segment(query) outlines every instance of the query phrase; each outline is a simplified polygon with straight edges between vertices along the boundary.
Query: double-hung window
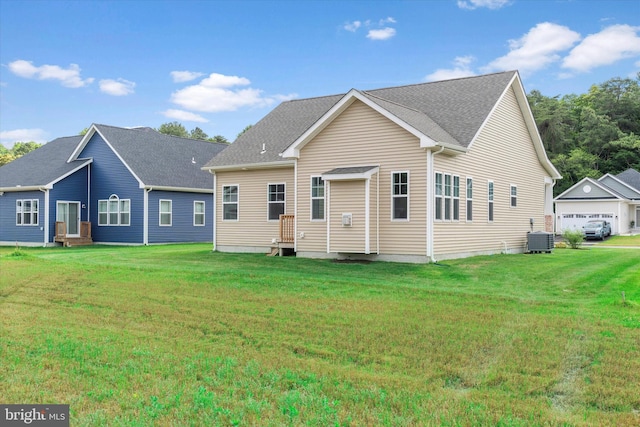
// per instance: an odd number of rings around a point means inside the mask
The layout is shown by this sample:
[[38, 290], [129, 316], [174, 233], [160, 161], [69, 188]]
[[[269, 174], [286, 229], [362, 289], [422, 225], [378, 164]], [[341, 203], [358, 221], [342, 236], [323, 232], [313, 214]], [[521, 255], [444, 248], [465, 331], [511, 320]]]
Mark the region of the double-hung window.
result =
[[517, 186], [515, 185], [511, 185], [510, 188], [510, 206], [513, 207], [517, 207]]
[[205, 224], [205, 202], [203, 201], [194, 201], [193, 225], [196, 226], [204, 226]]
[[279, 220], [280, 215], [285, 213], [285, 186], [284, 182], [279, 184], [268, 184], [268, 220]]
[[443, 196], [443, 173], [435, 173], [435, 201], [434, 205], [435, 209], [435, 220], [442, 220], [443, 218], [442, 214]]
[[460, 217], [460, 176], [452, 176], [453, 183], [452, 192], [452, 200], [453, 206], [452, 219], [455, 221], [459, 221]]
[[444, 178], [444, 220], [451, 220], [452, 196], [452, 188], [451, 175], [445, 173]]
[[118, 225], [125, 226], [130, 226], [130, 199], [119, 199], [118, 195], [113, 194], [108, 199], [102, 200], [98, 200], [98, 226], [114, 226]]
[[159, 204], [159, 226], [172, 226], [172, 200], [160, 199]]
[[473, 178], [466, 178], [466, 221], [472, 221], [473, 219]]
[[488, 221], [493, 223], [494, 219], [494, 182], [492, 181], [488, 181]]
[[392, 175], [392, 220], [409, 220], [409, 172], [394, 172]]
[[239, 185], [229, 185], [227, 186], [223, 186], [222, 204], [223, 206], [223, 220], [238, 220], [239, 214]]
[[38, 203], [38, 199], [20, 199], [16, 201], [16, 225], [23, 226], [37, 226], [39, 221], [38, 216], [39, 210]]
[[325, 220], [325, 183], [323, 179], [319, 176], [312, 176], [311, 179], [311, 220]]

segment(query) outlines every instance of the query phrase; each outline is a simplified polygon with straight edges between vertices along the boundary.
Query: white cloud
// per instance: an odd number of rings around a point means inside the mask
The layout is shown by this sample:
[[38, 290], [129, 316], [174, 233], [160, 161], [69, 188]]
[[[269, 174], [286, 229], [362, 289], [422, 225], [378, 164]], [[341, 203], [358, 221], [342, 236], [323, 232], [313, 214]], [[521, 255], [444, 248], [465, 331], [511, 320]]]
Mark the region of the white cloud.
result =
[[476, 59], [472, 56], [464, 56], [462, 57], [456, 57], [454, 61], [454, 68], [450, 69], [438, 69], [425, 77], [425, 81], [438, 81], [472, 76], [476, 73], [470, 68], [471, 63]]
[[563, 60], [562, 67], [581, 72], [585, 72], [597, 67], [611, 64], [625, 58], [628, 58], [640, 55], [640, 38], [637, 33], [640, 29], [640, 27], [634, 27], [627, 25], [614, 25], [604, 29], [598, 33], [587, 36], [580, 44], [573, 48], [567, 57]]
[[379, 21], [379, 25], [382, 26], [388, 23], [396, 23], [397, 21], [392, 17], [388, 17], [384, 19], [382, 19]]
[[482, 69], [487, 72], [493, 71], [518, 70], [524, 75], [544, 68], [553, 62], [560, 60], [560, 56], [558, 53], [569, 49], [580, 39], [580, 35], [567, 27], [547, 22], [538, 24], [520, 39], [509, 41], [510, 52], [506, 55], [496, 59]]
[[457, 4], [459, 8], [464, 9], [473, 10], [477, 8], [485, 7], [491, 9], [499, 9], [506, 5], [510, 3], [510, 0], [458, 0]]
[[23, 78], [31, 78], [41, 80], [58, 80], [64, 87], [77, 88], [89, 85], [94, 81], [94, 78], [81, 79], [80, 74], [81, 70], [77, 64], [70, 64], [69, 68], [65, 69], [55, 65], [50, 65], [34, 66], [31, 61], [21, 60], [17, 60], [8, 64], [8, 67], [11, 72]]
[[166, 117], [174, 119], [181, 121], [196, 122], [205, 123], [210, 121], [205, 118], [194, 113], [182, 110], [173, 109], [169, 109], [161, 113]]
[[357, 31], [357, 29], [361, 27], [362, 24], [361, 21], [356, 20], [356, 21], [351, 22], [347, 23], [343, 26], [344, 29], [348, 31], [353, 32]]
[[108, 79], [100, 80], [99, 84], [101, 92], [114, 96], [125, 96], [134, 93], [134, 88], [136, 85], [136, 83], [120, 78], [116, 79], [118, 80]]
[[47, 142], [47, 134], [44, 130], [37, 128], [32, 129], [17, 129], [8, 131], [4, 131], [0, 132], [0, 143], [6, 146], [10, 146], [16, 142], [28, 142], [33, 141], [39, 143], [43, 143]]
[[285, 99], [290, 99], [296, 95], [276, 95], [269, 97], [264, 96], [262, 90], [251, 88], [240, 89], [235, 86], [250, 86], [250, 81], [244, 77], [228, 76], [216, 73], [212, 73], [198, 84], [189, 86], [174, 92], [171, 96], [171, 101], [187, 110], [202, 112], [212, 112], [235, 111], [243, 107], [262, 107], [271, 105], [276, 102]]
[[374, 29], [369, 31], [366, 37], [372, 40], [386, 40], [392, 38], [396, 33], [395, 28], [387, 27], [382, 29]]
[[190, 81], [202, 76], [205, 73], [186, 71], [172, 71], [170, 74], [173, 80], [173, 82], [178, 82], [176, 83]]

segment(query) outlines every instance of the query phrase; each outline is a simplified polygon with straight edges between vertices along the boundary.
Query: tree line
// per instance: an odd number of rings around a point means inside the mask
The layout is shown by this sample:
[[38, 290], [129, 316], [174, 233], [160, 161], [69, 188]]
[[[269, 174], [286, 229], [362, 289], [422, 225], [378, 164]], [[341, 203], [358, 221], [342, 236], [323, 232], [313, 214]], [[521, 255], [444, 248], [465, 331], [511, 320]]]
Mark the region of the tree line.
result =
[[[613, 78], [598, 85], [592, 85], [587, 94], [546, 97], [536, 90], [531, 91], [527, 97], [546, 151], [551, 161], [563, 177], [556, 185], [554, 192], [558, 195], [585, 177], [598, 178], [606, 173], [617, 174], [629, 168], [633, 168], [640, 171], [640, 72], [635, 79], [627, 78]], [[230, 143], [227, 139], [220, 135], [210, 137], [198, 127], [189, 131], [180, 123], [175, 121], [162, 124], [156, 131], [164, 134], [213, 142]], [[0, 144], [0, 166], [40, 146], [34, 142], [17, 142], [10, 150]], [[238, 137], [251, 128], [250, 124], [242, 130]], [[89, 129], [85, 129], [79, 133], [84, 134]]]
[[640, 171], [640, 72], [635, 79], [627, 78], [613, 78], [599, 85], [592, 85], [586, 94], [548, 97], [533, 89], [527, 97], [548, 156], [563, 177], [555, 186], [554, 193], [558, 195], [585, 177], [598, 178], [606, 173], [617, 174], [631, 167]]

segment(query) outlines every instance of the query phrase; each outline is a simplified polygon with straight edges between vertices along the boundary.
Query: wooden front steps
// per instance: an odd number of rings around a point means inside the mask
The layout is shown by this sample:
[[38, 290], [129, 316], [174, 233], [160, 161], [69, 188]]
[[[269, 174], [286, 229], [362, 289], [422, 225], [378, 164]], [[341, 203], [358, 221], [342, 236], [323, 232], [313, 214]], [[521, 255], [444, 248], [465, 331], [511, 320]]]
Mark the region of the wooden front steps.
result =
[[55, 224], [55, 233], [54, 242], [62, 243], [63, 246], [67, 247], [85, 245], [92, 245], [93, 241], [91, 235], [91, 222], [80, 222], [80, 236], [68, 236], [66, 232], [66, 223], [58, 221]]

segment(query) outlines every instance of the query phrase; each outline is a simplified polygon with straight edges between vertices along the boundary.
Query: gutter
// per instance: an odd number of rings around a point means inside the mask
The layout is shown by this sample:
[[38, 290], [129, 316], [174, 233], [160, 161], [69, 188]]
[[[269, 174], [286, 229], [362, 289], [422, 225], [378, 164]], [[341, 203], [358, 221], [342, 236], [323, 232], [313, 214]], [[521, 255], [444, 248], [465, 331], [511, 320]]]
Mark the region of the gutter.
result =
[[49, 188], [39, 188], [39, 192], [40, 191], [44, 193], [44, 210], [45, 208], [44, 217], [43, 236], [43, 247], [47, 246], [49, 239], [49, 203], [50, 205], [49, 196]]

